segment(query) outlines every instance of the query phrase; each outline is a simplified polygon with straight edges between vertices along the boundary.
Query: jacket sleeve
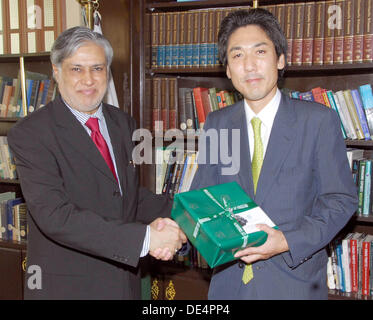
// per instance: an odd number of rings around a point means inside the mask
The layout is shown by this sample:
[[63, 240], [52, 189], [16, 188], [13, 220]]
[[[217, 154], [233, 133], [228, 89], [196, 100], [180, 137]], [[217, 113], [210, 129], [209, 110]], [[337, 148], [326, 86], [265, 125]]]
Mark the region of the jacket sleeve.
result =
[[318, 130], [318, 135], [316, 145], [316, 152], [314, 168], [314, 175], [318, 189], [318, 194], [314, 201], [311, 214], [303, 217], [299, 224], [295, 225], [293, 229], [288, 231], [284, 231], [290, 250], [282, 255], [289, 267], [294, 268], [300, 264], [311, 258], [313, 254], [325, 247], [346, 224], [357, 209], [357, 190], [352, 177], [346, 154], [345, 144], [342, 137], [338, 115], [334, 112], [327, 112], [327, 116], [323, 119]]

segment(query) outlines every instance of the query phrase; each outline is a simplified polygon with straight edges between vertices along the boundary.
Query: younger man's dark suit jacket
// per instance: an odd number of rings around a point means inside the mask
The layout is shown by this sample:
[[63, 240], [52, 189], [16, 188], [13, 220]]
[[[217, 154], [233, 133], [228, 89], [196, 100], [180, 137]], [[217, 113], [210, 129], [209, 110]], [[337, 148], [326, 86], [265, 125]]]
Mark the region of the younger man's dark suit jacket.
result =
[[[278, 111], [275, 117], [257, 186], [256, 195], [254, 192], [246, 116], [243, 101], [209, 114], [204, 127], [207, 136], [210, 129], [217, 129], [219, 140], [215, 141], [200, 139], [199, 152], [200, 159], [207, 158], [207, 164], [200, 163], [192, 184], [192, 189], [234, 181], [238, 182], [251, 198], [261, 207], [284, 234], [289, 246], [289, 251], [264, 260], [253, 263], [254, 278], [246, 285], [241, 281], [243, 272], [243, 263], [228, 264], [216, 269], [210, 285], [209, 299], [326, 299], [328, 294], [326, 274], [327, 256], [325, 248], [332, 239], [348, 221], [357, 208], [357, 189], [354, 185], [346, 154], [346, 148], [342, 137], [340, 123], [336, 112], [317, 103], [292, 99], [282, 95]], [[224, 141], [229, 141], [228, 149], [224, 149]], [[235, 128], [240, 136], [233, 139]], [[227, 163], [227, 153], [233, 159]], [[216, 156], [217, 161], [212, 161], [212, 156]]]

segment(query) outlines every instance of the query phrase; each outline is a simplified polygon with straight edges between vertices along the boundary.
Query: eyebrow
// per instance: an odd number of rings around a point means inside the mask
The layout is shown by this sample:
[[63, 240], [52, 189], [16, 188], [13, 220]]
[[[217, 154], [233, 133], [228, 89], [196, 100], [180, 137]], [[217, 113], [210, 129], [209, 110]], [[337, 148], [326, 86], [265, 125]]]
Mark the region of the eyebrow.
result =
[[[270, 45], [266, 42], [259, 42], [261, 43], [257, 43], [250, 47], [254, 48], [259, 47], [263, 45], [269, 46], [267, 45]], [[242, 46], [236, 46], [232, 47], [229, 51], [230, 52], [237, 50], [242, 50]]]

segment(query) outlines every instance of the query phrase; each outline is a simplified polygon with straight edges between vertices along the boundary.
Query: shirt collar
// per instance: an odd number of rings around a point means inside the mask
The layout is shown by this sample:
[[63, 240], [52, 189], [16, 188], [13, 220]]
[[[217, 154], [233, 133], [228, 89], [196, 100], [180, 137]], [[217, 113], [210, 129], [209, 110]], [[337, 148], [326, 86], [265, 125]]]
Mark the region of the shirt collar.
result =
[[276, 93], [275, 95], [267, 105], [257, 114], [254, 113], [247, 103], [244, 99], [245, 110], [248, 123], [250, 123], [251, 119], [254, 117], [258, 117], [261, 121], [264, 126], [268, 128], [271, 128], [274, 121], [274, 119], [278, 110], [281, 99], [281, 93], [279, 89], [277, 87]]
[[77, 119], [82, 125], [85, 125], [89, 118], [93, 117], [98, 119], [101, 120], [104, 118], [102, 108], [102, 102], [99, 107], [95, 113], [91, 115], [77, 110], [73, 108], [61, 97], [63, 101], [65, 104]]

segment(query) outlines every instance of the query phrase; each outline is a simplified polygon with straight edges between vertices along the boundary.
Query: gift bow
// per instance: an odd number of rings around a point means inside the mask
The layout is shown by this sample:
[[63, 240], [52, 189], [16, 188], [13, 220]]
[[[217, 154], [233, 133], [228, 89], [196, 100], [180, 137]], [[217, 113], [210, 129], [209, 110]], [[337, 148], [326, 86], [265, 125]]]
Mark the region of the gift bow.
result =
[[244, 204], [231, 208], [226, 201], [225, 197], [222, 198], [224, 204], [222, 204], [206, 189], [201, 190], [207, 195], [207, 197], [220, 207], [223, 211], [216, 214], [211, 217], [199, 218], [196, 225], [193, 233], [193, 237], [196, 238], [200, 228], [202, 224], [203, 224], [214, 219], [220, 218], [221, 215], [224, 215], [232, 221], [234, 225], [237, 230], [241, 235], [243, 239], [242, 247], [246, 247], [248, 240], [248, 235], [242, 227], [234, 217], [233, 211], [239, 209], [243, 209], [249, 207], [249, 204]]

